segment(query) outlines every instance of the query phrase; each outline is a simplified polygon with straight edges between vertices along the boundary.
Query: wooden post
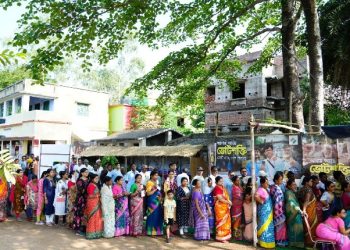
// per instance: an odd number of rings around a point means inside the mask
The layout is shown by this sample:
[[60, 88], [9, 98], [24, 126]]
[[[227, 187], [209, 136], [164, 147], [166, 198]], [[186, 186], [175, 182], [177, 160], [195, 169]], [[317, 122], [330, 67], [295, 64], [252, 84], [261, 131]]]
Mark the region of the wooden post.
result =
[[256, 190], [256, 182], [255, 163], [255, 141], [254, 130], [256, 125], [255, 120], [253, 115], [251, 115], [250, 127], [251, 145], [251, 161], [252, 185], [252, 192], [253, 200], [252, 198], [253, 218], [252, 224], [253, 228], [253, 243], [254, 247], [257, 247], [257, 213], [256, 202], [254, 198]]

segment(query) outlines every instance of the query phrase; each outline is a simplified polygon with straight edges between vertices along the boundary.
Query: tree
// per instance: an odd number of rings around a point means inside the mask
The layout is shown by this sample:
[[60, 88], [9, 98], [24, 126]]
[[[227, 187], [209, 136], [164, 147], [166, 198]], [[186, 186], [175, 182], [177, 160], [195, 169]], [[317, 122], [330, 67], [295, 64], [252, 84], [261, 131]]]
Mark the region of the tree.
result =
[[14, 83], [27, 78], [31, 78], [31, 74], [29, 70], [27, 69], [22, 65], [22, 66], [7, 67], [4, 69], [0, 70], [0, 89], [6, 88], [8, 86]]
[[337, 86], [341, 86], [345, 89], [350, 89], [350, 18], [349, 20], [350, 12], [350, 0], [331, 0], [320, 6], [320, 24], [322, 40], [322, 48], [325, 79], [328, 83]]
[[310, 91], [311, 101], [310, 105], [311, 113], [311, 125], [314, 126], [310, 128], [317, 128], [316, 130], [320, 131], [320, 126], [324, 125], [324, 90], [323, 67], [321, 45], [321, 37], [320, 32], [319, 19], [317, 11], [317, 5], [316, 0], [300, 0], [303, 7], [306, 25], [306, 33], [308, 53], [310, 65]]
[[281, 31], [282, 37], [282, 46], [283, 66], [283, 70], [284, 80], [287, 86], [289, 87], [291, 95], [289, 97], [293, 103], [292, 108], [293, 109], [288, 111], [292, 113], [293, 117], [293, 121], [295, 121], [300, 129], [304, 129], [303, 102], [303, 97], [300, 88], [298, 71], [297, 64], [297, 56], [295, 43], [296, 31], [297, 23], [300, 17], [302, 9], [301, 6], [297, 9], [296, 1], [292, 0], [281, 0], [282, 8], [282, 27]]

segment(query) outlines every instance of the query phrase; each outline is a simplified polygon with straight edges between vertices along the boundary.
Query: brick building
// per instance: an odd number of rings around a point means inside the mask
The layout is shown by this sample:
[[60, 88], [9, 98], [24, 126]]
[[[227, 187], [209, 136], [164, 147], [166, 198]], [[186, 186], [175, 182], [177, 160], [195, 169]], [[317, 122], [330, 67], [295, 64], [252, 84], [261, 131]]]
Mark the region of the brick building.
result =
[[[283, 79], [283, 70], [282, 57], [278, 56], [273, 59], [272, 65], [265, 68], [258, 74], [245, 74], [250, 66], [259, 58], [261, 51], [249, 53], [238, 58], [243, 62], [243, 68], [238, 81], [238, 88], [232, 90], [227, 84], [223, 83], [218, 80], [214, 80], [212, 85], [207, 88], [205, 99], [205, 121], [207, 131], [214, 131], [217, 123], [220, 132], [241, 131], [245, 131], [248, 127], [248, 123], [252, 114], [258, 119], [265, 120], [270, 118], [278, 120], [288, 120], [289, 94], [288, 86], [285, 85]], [[298, 69], [300, 78], [308, 69], [307, 59], [300, 61]]]

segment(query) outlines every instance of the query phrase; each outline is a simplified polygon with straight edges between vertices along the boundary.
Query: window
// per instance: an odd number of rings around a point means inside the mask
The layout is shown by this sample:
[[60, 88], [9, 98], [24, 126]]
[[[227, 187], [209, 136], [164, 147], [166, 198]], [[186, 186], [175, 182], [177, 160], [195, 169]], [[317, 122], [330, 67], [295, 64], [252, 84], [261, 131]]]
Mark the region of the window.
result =
[[6, 102], [6, 115], [8, 116], [12, 115], [13, 106], [13, 102], [14, 101], [10, 100]]
[[19, 99], [18, 97], [15, 101], [15, 113], [21, 113], [22, 100], [21, 96]]
[[238, 85], [236, 89], [234, 90], [232, 90], [232, 99], [240, 98], [244, 98], [245, 96], [245, 83], [238, 83]]
[[40, 110], [40, 103], [36, 103], [34, 106], [34, 110]]
[[177, 126], [183, 128], [185, 124], [184, 119], [185, 118], [180, 117], [178, 118], [177, 119]]
[[1, 103], [0, 106], [0, 117], [4, 117], [4, 103]]
[[208, 87], [207, 90], [207, 95], [210, 96], [215, 96], [215, 86], [210, 86], [212, 87]]
[[271, 83], [267, 83], [267, 96], [272, 96], [272, 85], [271, 87], [272, 84]]
[[50, 109], [50, 101], [48, 100], [46, 101], [44, 101], [43, 104], [43, 110], [49, 111]]
[[33, 105], [30, 105], [29, 107], [29, 111], [32, 111], [33, 109]]
[[83, 116], [88, 117], [89, 115], [89, 104], [79, 103], [77, 103], [77, 115], [79, 116]]

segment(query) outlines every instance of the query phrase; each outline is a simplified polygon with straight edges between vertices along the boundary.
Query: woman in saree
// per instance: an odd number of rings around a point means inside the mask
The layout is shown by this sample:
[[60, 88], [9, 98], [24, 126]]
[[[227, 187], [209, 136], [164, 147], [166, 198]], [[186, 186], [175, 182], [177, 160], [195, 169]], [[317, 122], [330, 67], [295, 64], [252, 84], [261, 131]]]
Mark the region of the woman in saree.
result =
[[314, 175], [311, 176], [311, 177], [313, 184], [313, 185], [312, 189], [317, 201], [317, 205], [316, 209], [317, 213], [317, 217], [319, 222], [323, 221], [323, 215], [322, 211], [323, 205], [320, 199], [322, 195], [322, 193], [319, 187], [318, 188], [319, 183], [319, 179], [318, 176]]
[[128, 199], [129, 194], [126, 189], [123, 178], [122, 176], [117, 176], [116, 179], [116, 183], [113, 187], [112, 189], [113, 195], [115, 199], [115, 235], [116, 237], [124, 235], [129, 235], [130, 231], [130, 220], [129, 216]]
[[212, 194], [213, 186], [213, 182], [211, 178], [207, 177], [204, 181], [203, 184], [202, 191], [203, 189], [204, 199], [208, 212], [208, 219], [209, 223], [210, 233], [214, 233], [215, 223], [214, 202], [214, 199]]
[[323, 219], [325, 220], [330, 216], [332, 211], [335, 207], [337, 202], [336, 199], [334, 192], [336, 186], [333, 182], [329, 181], [326, 181], [325, 186], [326, 190], [322, 195], [320, 201], [322, 202], [323, 206]]
[[215, 204], [214, 208], [215, 214], [216, 236], [216, 240], [222, 242], [226, 242], [231, 239], [231, 222], [230, 209], [232, 204], [228, 196], [228, 193], [224, 187], [224, 179], [220, 176], [215, 177], [216, 185], [212, 192], [214, 198]]
[[69, 173], [69, 179], [67, 184], [68, 188], [67, 195], [67, 210], [66, 221], [69, 228], [72, 228], [72, 226], [74, 215], [74, 206], [76, 198], [77, 193], [77, 189], [74, 180], [72, 172], [70, 175]]
[[265, 176], [260, 176], [260, 186], [256, 192], [255, 199], [258, 205], [257, 207], [258, 221], [258, 226], [257, 230], [258, 242], [261, 247], [270, 249], [275, 247], [275, 238], [273, 220], [273, 211], [272, 200], [269, 194], [268, 189], [269, 185], [268, 180]]
[[345, 209], [347, 213], [347, 214], [344, 220], [345, 224], [345, 227], [348, 228], [350, 227], [350, 185], [349, 183], [345, 181], [342, 185], [342, 189], [343, 193], [341, 197], [342, 202], [344, 210]]
[[163, 188], [164, 186], [164, 191], [165, 197], [169, 190], [172, 190], [174, 194], [175, 195], [176, 195], [177, 187], [178, 189], [177, 184], [175, 176], [175, 171], [173, 170], [169, 170], [168, 172], [168, 176], [164, 183]]
[[85, 211], [84, 211], [87, 222], [86, 223], [86, 239], [97, 239], [103, 237], [103, 225], [101, 205], [100, 196], [100, 192], [98, 186], [99, 176], [90, 172], [90, 182], [87, 187], [87, 197]]
[[336, 243], [337, 250], [346, 250], [350, 249], [350, 241], [349, 237], [350, 229], [346, 230], [344, 222], [344, 218], [346, 217], [346, 210], [338, 207], [335, 207], [332, 211], [330, 216], [326, 221], [322, 223], [317, 226], [316, 233], [317, 237], [328, 240], [335, 241]]
[[270, 194], [272, 199], [273, 205], [273, 218], [275, 229], [275, 239], [278, 246], [282, 246], [283, 247], [288, 245], [287, 234], [287, 229], [285, 212], [284, 195], [282, 190], [280, 186], [283, 182], [283, 173], [279, 171], [277, 171], [273, 179], [274, 183], [270, 188]]
[[184, 178], [181, 178], [181, 186], [177, 188], [176, 197], [176, 220], [179, 227], [180, 237], [185, 238], [186, 238], [185, 233], [188, 233], [189, 222], [190, 208], [190, 191], [188, 187], [188, 180], [186, 177], [182, 177]]
[[16, 184], [12, 185], [11, 194], [12, 198], [11, 199], [13, 203], [13, 209], [15, 213], [16, 219], [18, 221], [22, 221], [21, 217], [20, 219], [20, 215], [24, 210], [25, 206], [24, 201], [25, 188], [27, 183], [27, 176], [24, 175], [22, 169], [19, 169], [15, 172], [17, 173], [16, 180]]
[[302, 217], [304, 214], [299, 205], [299, 203], [296, 197], [297, 186], [294, 180], [287, 180], [287, 189], [285, 193], [286, 214], [287, 218], [287, 229], [289, 242], [289, 246], [291, 247], [304, 248], [304, 236], [303, 221]]
[[158, 170], [153, 170], [150, 174], [150, 180], [148, 181], [146, 185], [147, 203], [147, 208], [146, 213], [147, 217], [146, 224], [146, 231], [147, 235], [152, 236], [158, 236], [163, 235], [163, 210], [161, 206], [161, 203], [162, 199], [161, 194], [157, 187], [158, 174]]
[[7, 219], [7, 206], [8, 188], [7, 181], [2, 171], [0, 174], [0, 222], [6, 221]]
[[44, 171], [41, 176], [40, 180], [38, 182], [38, 200], [36, 212], [36, 225], [44, 225], [43, 219], [44, 203], [44, 198], [43, 183], [48, 174], [47, 175], [47, 171]]
[[[312, 187], [313, 183], [311, 178], [307, 176], [303, 178], [303, 186], [300, 190], [298, 195], [299, 197], [299, 202], [304, 214], [308, 215], [307, 216], [307, 219], [311, 229], [311, 233], [314, 238], [315, 234], [316, 228], [319, 222], [318, 222], [316, 206], [317, 208], [317, 201], [315, 196], [312, 190]], [[304, 224], [305, 245], [310, 246], [308, 245], [313, 245], [313, 241], [310, 238], [307, 229]]]
[[26, 210], [27, 220], [32, 222], [34, 214], [36, 218], [36, 211], [38, 204], [38, 182], [37, 177], [34, 173], [32, 176], [32, 180], [28, 182], [26, 186], [26, 190], [24, 199]]
[[89, 182], [88, 178], [89, 172], [86, 168], [82, 168], [80, 171], [76, 184], [77, 191], [75, 203], [73, 210], [74, 215], [73, 218], [72, 228], [76, 231], [76, 235], [84, 235], [86, 227], [86, 222], [84, 216], [84, 212], [86, 205], [87, 194], [86, 191]]
[[211, 212], [209, 209], [207, 213], [207, 207], [204, 200], [204, 197], [201, 191], [201, 182], [199, 179], [195, 179], [192, 181], [192, 185], [194, 188], [192, 192], [192, 207], [191, 211], [193, 212], [194, 226], [195, 231], [194, 234], [194, 239], [197, 240], [210, 240], [210, 232], [209, 227], [208, 216]]
[[102, 179], [104, 179], [104, 183], [101, 190], [101, 194], [102, 210], [104, 225], [104, 230], [103, 237], [107, 238], [111, 238], [114, 237], [115, 231], [115, 203], [113, 195], [112, 187], [113, 183], [112, 178], [108, 176], [106, 176]]
[[135, 183], [131, 185], [130, 194], [130, 234], [133, 236], [138, 237], [136, 236], [141, 236], [143, 231], [143, 199], [145, 195], [145, 191], [143, 186], [142, 183], [142, 177], [140, 174], [136, 174], [135, 177]]
[[233, 238], [236, 240], [242, 240], [242, 236], [241, 225], [242, 219], [243, 199], [243, 189], [240, 185], [241, 179], [237, 176], [233, 176], [232, 179], [233, 184], [232, 189], [232, 206], [231, 213], [232, 211]]

